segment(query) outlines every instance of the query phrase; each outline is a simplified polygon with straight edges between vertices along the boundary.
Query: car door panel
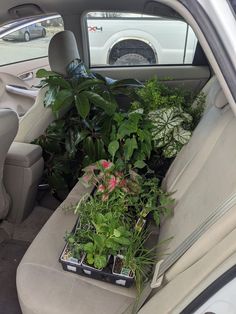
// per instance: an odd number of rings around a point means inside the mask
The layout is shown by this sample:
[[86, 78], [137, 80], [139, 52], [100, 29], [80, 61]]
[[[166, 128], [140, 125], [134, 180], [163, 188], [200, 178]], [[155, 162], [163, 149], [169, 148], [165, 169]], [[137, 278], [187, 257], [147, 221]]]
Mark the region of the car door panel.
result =
[[142, 82], [144, 82], [156, 76], [160, 81], [163, 81], [170, 86], [175, 87], [182, 87], [195, 93], [199, 92], [209, 79], [211, 74], [208, 66], [201, 66], [183, 65], [173, 66], [169, 65], [165, 66], [160, 66], [153, 66], [121, 67], [115, 67], [93, 68], [91, 70], [98, 73], [111, 78], [116, 79], [134, 78]]
[[30, 89], [34, 86], [38, 84], [40, 80], [36, 78], [36, 73], [38, 69], [43, 68], [49, 69], [48, 58], [39, 58], [41, 59], [36, 59], [4, 66], [0, 67], [0, 108], [10, 108], [16, 111], [20, 116], [24, 115], [26, 111], [28, 111], [34, 102], [34, 97], [25, 95], [19, 95], [10, 92], [6, 90], [6, 85], [15, 85], [24, 88]]
[[[39, 83], [39, 79], [36, 78], [36, 72], [40, 69], [42, 68], [49, 69], [49, 65], [47, 56], [43, 58], [40, 58], [21, 62], [7, 65], [3, 66], [0, 67], [0, 72], [2, 72], [14, 75], [17, 77], [22, 78], [26, 78], [27, 86], [31, 86], [35, 85]], [[28, 74], [32, 74], [31, 75], [30, 79], [27, 75]]]

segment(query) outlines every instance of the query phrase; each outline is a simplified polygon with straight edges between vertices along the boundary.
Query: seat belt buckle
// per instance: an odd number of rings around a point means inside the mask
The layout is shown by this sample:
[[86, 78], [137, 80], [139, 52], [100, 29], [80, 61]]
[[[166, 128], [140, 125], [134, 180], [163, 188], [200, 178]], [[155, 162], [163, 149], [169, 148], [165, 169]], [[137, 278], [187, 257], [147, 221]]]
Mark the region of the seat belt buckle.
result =
[[160, 287], [162, 283], [164, 278], [164, 274], [160, 276], [159, 275], [160, 267], [164, 260], [161, 260], [156, 264], [154, 273], [150, 286], [153, 289], [158, 288]]

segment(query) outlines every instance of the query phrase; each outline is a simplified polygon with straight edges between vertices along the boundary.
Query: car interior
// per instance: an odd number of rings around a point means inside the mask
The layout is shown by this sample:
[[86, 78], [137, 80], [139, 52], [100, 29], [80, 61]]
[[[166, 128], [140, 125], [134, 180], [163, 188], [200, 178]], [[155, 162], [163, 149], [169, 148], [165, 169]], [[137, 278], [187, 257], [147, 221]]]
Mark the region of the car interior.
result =
[[[156, 231], [156, 243], [171, 239], [165, 252], [167, 256], [179, 248], [186, 239], [207, 220], [210, 215], [236, 193], [236, 170], [234, 166], [236, 155], [235, 135], [236, 129], [236, 118], [218, 75], [215, 71], [209, 52], [205, 48], [196, 29], [191, 25], [199, 38], [192, 64], [139, 65], [127, 66], [90, 66], [88, 33], [86, 29], [85, 16], [87, 12], [98, 11], [127, 12], [156, 15], [171, 19], [189, 19], [172, 8], [157, 1], [121, 1], [117, 2], [99, 1], [54, 1], [40, 0], [33, 4], [21, 3], [15, 1], [2, 1], [0, 16], [1, 23], [29, 16], [56, 13], [60, 14], [64, 22], [64, 30], [53, 35], [48, 46], [48, 56], [15, 63], [2, 65], [0, 69], [0, 256], [0, 314], [58, 314], [62, 313], [75, 314], [119, 314], [133, 313], [133, 305], [137, 304], [136, 313], [140, 314], [163, 313], [207, 313], [207, 311], [197, 312], [189, 305], [216, 280], [235, 265], [236, 255], [236, 202], [232, 201], [227, 212], [212, 225], [205, 229], [203, 234], [166, 270], [163, 283], [153, 289], [146, 299], [144, 290], [136, 302], [137, 292], [135, 287], [125, 288], [64, 271], [58, 260], [65, 243], [65, 233], [73, 228], [75, 221], [75, 214], [63, 211], [65, 207], [78, 202], [89, 191], [79, 181], [62, 202], [55, 198], [42, 181], [44, 166], [41, 146], [31, 143], [41, 135], [55, 118], [50, 108], [45, 108], [44, 100], [47, 87], [35, 87], [39, 81], [35, 74], [41, 67], [66, 76], [66, 66], [75, 59], [81, 59], [92, 71], [116, 80], [130, 78], [144, 82], [153, 77], [158, 77], [161, 81], [168, 77], [167, 86], [184, 88], [195, 94], [202, 92], [206, 97], [203, 115], [188, 144], [184, 146], [172, 163], [162, 183], [164, 190], [174, 194], [175, 204], [172, 215], [161, 222], [160, 230]], [[23, 93], [12, 90], [7, 87], [23, 88]], [[202, 304], [202, 298], [195, 308]]]

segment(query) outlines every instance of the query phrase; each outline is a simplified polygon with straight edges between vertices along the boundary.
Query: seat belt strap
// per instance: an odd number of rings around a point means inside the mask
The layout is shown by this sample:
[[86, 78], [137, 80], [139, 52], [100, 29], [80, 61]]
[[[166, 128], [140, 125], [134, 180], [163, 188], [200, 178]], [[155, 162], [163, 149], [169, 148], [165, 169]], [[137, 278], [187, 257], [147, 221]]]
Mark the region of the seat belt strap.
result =
[[206, 220], [195, 229], [175, 250], [163, 260], [158, 262], [155, 267], [155, 270], [152, 281], [147, 284], [142, 292], [142, 293], [135, 306], [135, 314], [141, 308], [151, 293], [153, 288], [159, 288], [162, 284], [165, 272], [173, 266], [186, 252], [189, 249], [200, 239], [202, 235], [231, 209], [236, 203], [236, 192], [224, 201], [208, 216]]

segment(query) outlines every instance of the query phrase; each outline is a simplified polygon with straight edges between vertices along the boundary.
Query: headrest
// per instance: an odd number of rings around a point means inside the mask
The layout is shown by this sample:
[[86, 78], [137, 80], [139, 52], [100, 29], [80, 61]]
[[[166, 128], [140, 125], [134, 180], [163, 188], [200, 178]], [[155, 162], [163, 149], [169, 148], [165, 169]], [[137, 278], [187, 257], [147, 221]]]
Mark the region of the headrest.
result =
[[225, 107], [228, 103], [228, 101], [227, 100], [216, 76], [213, 76], [208, 82], [204, 88], [203, 89], [204, 94], [206, 95], [206, 99], [207, 109], [208, 109], [214, 106], [220, 109]]
[[220, 108], [224, 108], [228, 103], [228, 101], [222, 89], [218, 92], [216, 99], [215, 104], [216, 107], [220, 109]]
[[66, 69], [69, 63], [73, 61], [75, 59], [80, 59], [76, 41], [74, 34], [70, 31], [65, 30], [58, 33], [53, 36], [50, 42], [49, 47], [48, 55], [49, 57], [49, 63], [52, 71], [53, 71], [62, 75], [67, 76], [67, 72]]

